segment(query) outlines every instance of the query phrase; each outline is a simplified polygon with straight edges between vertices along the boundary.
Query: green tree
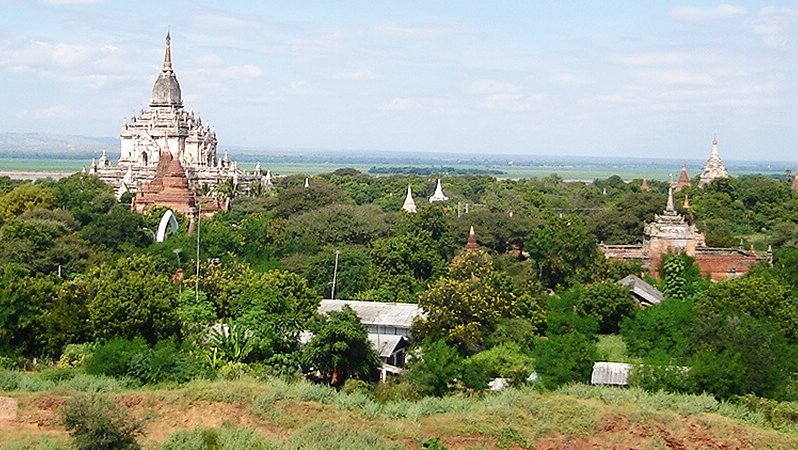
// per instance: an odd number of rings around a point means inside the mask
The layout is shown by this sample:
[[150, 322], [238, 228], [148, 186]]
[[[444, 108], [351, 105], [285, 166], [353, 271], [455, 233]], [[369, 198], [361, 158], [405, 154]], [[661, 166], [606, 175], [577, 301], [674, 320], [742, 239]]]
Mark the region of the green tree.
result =
[[418, 392], [424, 395], [442, 396], [452, 390], [454, 381], [463, 373], [463, 360], [456, 349], [447, 345], [443, 340], [428, 341], [422, 345], [420, 357], [416, 357], [410, 361], [407, 376]]
[[18, 186], [0, 198], [0, 224], [13, 218], [25, 212], [38, 208], [50, 208], [54, 206], [56, 202], [55, 196], [52, 190], [34, 184], [26, 183]]
[[375, 290], [383, 286], [388, 286], [394, 300], [407, 301], [412, 300], [412, 295], [422, 289], [427, 281], [439, 274], [445, 268], [445, 262], [437, 251], [432, 235], [427, 231], [420, 231], [414, 234], [404, 233], [392, 237], [379, 239], [374, 241], [370, 252], [372, 262], [371, 285]]
[[371, 258], [366, 248], [358, 246], [343, 246], [339, 250], [329, 247], [310, 258], [304, 274], [311, 286], [325, 298], [330, 298], [335, 261], [335, 252], [338, 251], [338, 268], [336, 284], [336, 298], [352, 299], [360, 292], [369, 288], [369, 277], [372, 267]]
[[621, 322], [620, 331], [627, 348], [629, 354], [636, 357], [663, 359], [678, 359], [687, 356], [691, 341], [691, 331], [696, 324], [697, 316], [693, 308], [693, 301], [687, 300], [668, 299], [659, 304], [640, 310], [633, 316]]
[[577, 217], [556, 217], [549, 217], [543, 225], [532, 230], [525, 242], [525, 246], [531, 257], [537, 265], [540, 279], [546, 287], [553, 288], [563, 285], [569, 285], [579, 281], [590, 281], [604, 258], [601, 254], [594, 236], [588, 232], [582, 220]]
[[483, 250], [465, 251], [455, 258], [451, 265], [447, 276], [440, 279], [426, 291], [419, 296], [419, 304], [427, 313], [426, 317], [417, 321], [414, 325], [414, 334], [422, 339], [436, 340], [441, 339], [456, 347], [465, 355], [474, 353], [482, 349], [485, 336], [494, 330], [500, 319], [515, 317], [521, 312], [519, 297], [515, 292], [510, 278], [494, 271], [490, 257]]
[[588, 286], [575, 304], [576, 310], [579, 314], [595, 317], [599, 323], [599, 332], [606, 334], [612, 334], [617, 333], [620, 321], [632, 315], [638, 308], [637, 302], [626, 287], [612, 281], [605, 281]]
[[756, 319], [743, 312], [730, 312], [719, 314], [714, 314], [697, 323], [693, 338], [695, 353], [690, 362], [689, 378], [694, 386], [695, 392], [710, 392], [719, 398], [726, 399], [751, 393], [768, 398], [783, 398], [786, 384], [796, 369], [796, 350], [794, 345], [789, 345], [781, 332], [766, 319]]
[[798, 305], [791, 290], [777, 279], [770, 277], [749, 277], [723, 281], [714, 284], [696, 300], [696, 309], [703, 318], [728, 311], [749, 315], [755, 319], [770, 319], [791, 342], [798, 342]]
[[534, 351], [537, 372], [541, 377], [541, 381], [548, 387], [553, 387], [572, 382], [588, 383], [593, 366], [599, 357], [597, 348], [593, 339], [577, 331], [573, 331], [559, 335], [550, 335], [545, 338], [541, 338]]
[[512, 383], [517, 385], [524, 383], [534, 369], [534, 359], [524, 352], [518, 344], [514, 343], [505, 343], [500, 345], [478, 353], [471, 356], [465, 362], [467, 366], [475, 366], [479, 369], [475, 372], [483, 374], [489, 379], [498, 377], [511, 379]]
[[152, 237], [144, 230], [145, 224], [143, 217], [122, 205], [117, 205], [107, 213], [96, 215], [93, 220], [80, 230], [80, 236], [93, 245], [100, 245], [113, 251], [119, 250], [123, 248], [142, 248], [152, 243]]
[[43, 344], [46, 340], [44, 329], [44, 317], [47, 310], [47, 306], [57, 291], [57, 285], [53, 277], [41, 276], [35, 276], [27, 269], [17, 264], [2, 264], [0, 268], [0, 355], [29, 356], [41, 356], [44, 352]]
[[350, 307], [345, 307], [340, 311], [331, 311], [311, 339], [302, 349], [303, 359], [307, 367], [317, 370], [321, 373], [324, 380], [335, 386], [342, 385], [348, 378], [368, 379], [380, 365], [379, 357], [369, 342], [367, 331], [354, 311]]
[[139, 335], [151, 343], [176, 334], [179, 330], [179, 322], [176, 315], [177, 299], [177, 289], [170, 281], [169, 274], [163, 271], [164, 262], [145, 256], [132, 256], [97, 268], [92, 273], [93, 280], [97, 287], [96, 294], [87, 304], [89, 324], [96, 338], [103, 339], [118, 337], [130, 338]]

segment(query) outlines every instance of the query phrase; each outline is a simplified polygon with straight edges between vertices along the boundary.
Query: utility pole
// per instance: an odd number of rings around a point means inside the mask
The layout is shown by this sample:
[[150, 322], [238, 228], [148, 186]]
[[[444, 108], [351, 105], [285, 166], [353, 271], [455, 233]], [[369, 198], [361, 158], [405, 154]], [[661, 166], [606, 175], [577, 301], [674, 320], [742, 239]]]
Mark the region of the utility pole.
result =
[[331, 298], [333, 301], [335, 298], [336, 288], [337, 278], [338, 260], [340, 251], [336, 250], [335, 253], [334, 267], [334, 271], [332, 283]]
[[199, 286], [200, 264], [200, 226], [201, 208], [201, 204], [197, 202], [197, 225], [196, 232], [197, 230], [196, 253], [196, 268], [195, 291], [195, 301], [198, 302], [199, 300]]

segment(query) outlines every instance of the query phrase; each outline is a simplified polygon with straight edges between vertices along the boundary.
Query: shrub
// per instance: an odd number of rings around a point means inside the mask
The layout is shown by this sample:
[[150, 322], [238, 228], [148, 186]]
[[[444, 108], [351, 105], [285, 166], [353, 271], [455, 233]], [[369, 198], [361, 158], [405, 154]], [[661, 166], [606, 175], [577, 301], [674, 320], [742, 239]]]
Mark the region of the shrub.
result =
[[0, 369], [0, 391], [12, 391], [19, 390], [32, 392], [45, 390], [53, 387], [53, 382], [44, 380], [16, 371]]
[[679, 358], [685, 356], [690, 340], [690, 331], [695, 323], [697, 317], [691, 301], [670, 299], [661, 303], [639, 311], [632, 317], [621, 322], [620, 330], [630, 355], [646, 358], [657, 356], [664, 356], [670, 358]]
[[646, 364], [633, 366], [628, 381], [630, 386], [638, 387], [651, 392], [656, 392], [662, 390], [669, 392], [689, 393], [695, 391], [689, 376], [689, 368], [671, 364], [662, 364], [646, 362]]
[[72, 379], [78, 372], [74, 369], [70, 367], [57, 367], [45, 369], [38, 373], [38, 378], [55, 383]]
[[594, 363], [598, 358], [598, 352], [593, 340], [579, 332], [572, 332], [567, 334], [551, 336], [543, 339], [536, 345], [535, 352], [537, 371], [541, 376], [541, 380], [546, 387], [553, 387], [572, 382], [585, 382], [589, 380]]
[[575, 302], [575, 308], [577, 312], [585, 316], [594, 317], [599, 323], [599, 332], [607, 334], [616, 333], [621, 320], [632, 315], [638, 308], [637, 302], [627, 288], [612, 281], [607, 281], [594, 284], [585, 289], [583, 293]]
[[58, 367], [82, 367], [85, 361], [92, 353], [92, 344], [85, 343], [83, 344], [69, 344], [65, 347], [57, 364]]
[[114, 338], [107, 342], [97, 346], [92, 354], [85, 361], [85, 371], [90, 374], [97, 375], [103, 375], [115, 377], [122, 377], [127, 375], [130, 364], [133, 357], [146, 351], [148, 347], [145, 341], [141, 338], [136, 338], [132, 340], [121, 338]]
[[351, 378], [347, 379], [342, 388], [342, 391], [347, 394], [362, 393], [369, 393], [371, 390], [371, 386], [368, 382], [357, 379]]
[[131, 450], [140, 448], [134, 437], [141, 434], [142, 424], [136, 420], [123, 408], [105, 397], [96, 395], [83, 395], [71, 398], [61, 409], [61, 416], [66, 429], [72, 437], [75, 448], [79, 450], [111, 450], [120, 449]]
[[129, 340], [118, 338], [97, 346], [93, 354], [86, 360], [85, 369], [88, 374], [109, 376], [118, 378], [131, 377], [143, 383], [157, 383], [166, 381], [177, 382], [186, 382], [202, 374], [201, 366], [199, 362], [179, 349], [172, 340], [161, 341], [153, 348], [149, 348], [144, 340], [140, 338]]
[[370, 431], [363, 431], [336, 423], [324, 422], [315, 422], [302, 428], [293, 434], [289, 440], [289, 448], [308, 450], [338, 450], [359, 449], [382, 450], [395, 450], [404, 449], [403, 445], [388, 443], [381, 437]]
[[201, 369], [199, 362], [183, 352], [170, 340], [160, 342], [152, 349], [147, 349], [133, 356], [129, 363], [128, 374], [144, 383], [152, 384], [166, 381], [170, 381], [179, 383], [188, 381], [200, 375]]
[[501, 377], [511, 379], [513, 384], [520, 384], [524, 382], [532, 371], [534, 360], [530, 357], [523, 353], [519, 345], [514, 343], [507, 343], [476, 354], [466, 360], [467, 366], [475, 366], [489, 378]]
[[168, 438], [161, 446], [160, 450], [237, 450], [241, 449], [254, 450], [268, 450], [273, 449], [278, 450], [283, 448], [281, 441], [271, 441], [246, 428], [240, 428], [229, 426], [225, 426], [220, 429], [202, 427], [174, 432]]
[[418, 392], [427, 395], [441, 396], [450, 391], [453, 381], [462, 374], [463, 361], [456, 349], [447, 345], [444, 341], [439, 340], [423, 345], [421, 352], [422, 356], [412, 361], [407, 376]]

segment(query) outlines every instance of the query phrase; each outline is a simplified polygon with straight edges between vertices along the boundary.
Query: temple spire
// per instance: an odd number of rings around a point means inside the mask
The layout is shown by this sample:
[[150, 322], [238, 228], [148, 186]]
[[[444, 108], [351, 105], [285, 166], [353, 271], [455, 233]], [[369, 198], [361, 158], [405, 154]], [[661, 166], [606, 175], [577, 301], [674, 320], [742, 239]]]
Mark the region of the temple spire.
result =
[[439, 201], [444, 201], [448, 200], [448, 197], [444, 195], [440, 179], [437, 179], [437, 183], [436, 188], [433, 194], [429, 199], [430, 204], [431, 203]]
[[165, 53], [164, 58], [163, 71], [173, 71], [172, 65], [171, 50], [171, 40], [170, 33], [168, 30], [165, 41], [166, 45], [165, 46]]
[[412, 195], [411, 185], [408, 185], [407, 190], [406, 198], [402, 206], [402, 210], [409, 213], [417, 213], [417, 208]]
[[473, 225], [470, 228], [466, 246], [465, 245], [466, 250], [475, 250], [479, 248], [479, 244], [478, 244]]
[[673, 194], [673, 188], [669, 187], [667, 204], [666, 207], [665, 212], [675, 212]]

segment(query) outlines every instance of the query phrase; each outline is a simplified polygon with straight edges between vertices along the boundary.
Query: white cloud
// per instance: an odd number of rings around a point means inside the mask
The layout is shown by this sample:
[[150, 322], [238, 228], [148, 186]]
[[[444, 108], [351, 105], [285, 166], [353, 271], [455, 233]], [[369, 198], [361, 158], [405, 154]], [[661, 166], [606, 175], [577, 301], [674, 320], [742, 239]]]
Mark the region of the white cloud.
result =
[[467, 84], [465, 90], [467, 93], [480, 95], [493, 94], [498, 94], [505, 95], [516, 94], [520, 92], [520, 88], [512, 83], [486, 79], [479, 80], [476, 80]]
[[702, 72], [694, 72], [683, 70], [651, 70], [638, 72], [637, 76], [649, 83], [656, 84], [669, 84], [667, 85], [680, 84], [707, 86], [714, 85], [716, 81], [714, 76], [708, 73]]
[[667, 14], [675, 20], [692, 22], [697, 21], [704, 21], [746, 15], [747, 11], [744, 7], [726, 4], [722, 4], [712, 7], [683, 6], [671, 8]]
[[596, 83], [596, 80], [592, 76], [570, 72], [560, 72], [549, 75], [549, 79], [552, 83], [568, 86], [591, 85]]
[[53, 106], [36, 109], [27, 109], [9, 112], [9, 116], [17, 119], [32, 120], [57, 119], [73, 118], [78, 112], [72, 107], [63, 105], [55, 105]]
[[43, 3], [49, 5], [84, 5], [99, 4], [104, 3], [104, 0], [43, 0]]
[[458, 34], [462, 34], [465, 32], [463, 29], [446, 27], [418, 27], [390, 25], [381, 25], [369, 29], [366, 33], [383, 36], [405, 38], [416, 38], [414, 39], [448, 36]]
[[332, 78], [337, 80], [360, 81], [367, 81], [376, 80], [380, 78], [380, 76], [374, 72], [370, 70], [365, 69], [363, 70], [355, 70], [343, 71], [333, 74]]
[[213, 13], [204, 13], [194, 17], [194, 19], [198, 25], [226, 29], [230, 29], [254, 27], [259, 26], [258, 22], [247, 18], [239, 17], [227, 14]]
[[405, 111], [416, 108], [419, 104], [411, 98], [403, 97], [396, 97], [381, 105], [381, 109], [387, 111]]
[[782, 48], [787, 47], [790, 41], [790, 28], [795, 23], [798, 18], [798, 8], [771, 7], [766, 7], [761, 9], [756, 17], [751, 19], [747, 25], [751, 32], [761, 37], [764, 43], [770, 47]]
[[615, 56], [613, 60], [619, 64], [635, 66], [678, 65], [683, 64], [697, 59], [696, 55], [692, 53], [678, 52], [647, 52], [636, 54]]
[[22, 44], [11, 42], [0, 44], [0, 68], [8, 68], [16, 70], [23, 70], [54, 65], [63, 67], [76, 65], [87, 61], [95, 51], [84, 46], [61, 43], [54, 44], [46, 42], [35, 41]]
[[521, 88], [512, 83], [494, 80], [482, 79], [468, 83], [465, 88], [465, 92], [471, 94], [476, 95], [481, 97], [478, 103], [479, 107], [486, 109], [512, 111], [516, 112], [521, 111], [526, 111], [532, 108], [533, 104], [539, 102], [544, 98], [542, 94], [524, 92]]

